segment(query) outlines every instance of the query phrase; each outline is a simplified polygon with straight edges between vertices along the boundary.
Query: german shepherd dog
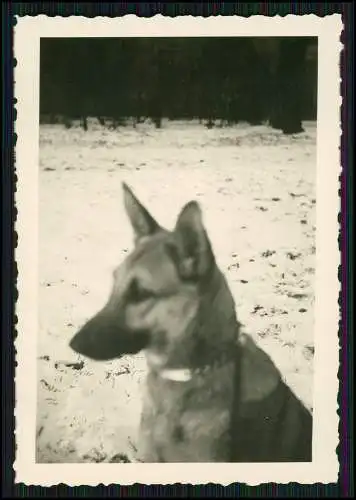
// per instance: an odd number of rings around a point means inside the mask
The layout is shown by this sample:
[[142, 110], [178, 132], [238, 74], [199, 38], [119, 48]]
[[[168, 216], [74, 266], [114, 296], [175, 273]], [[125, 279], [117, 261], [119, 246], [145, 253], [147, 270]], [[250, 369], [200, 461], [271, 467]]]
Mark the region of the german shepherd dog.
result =
[[70, 342], [71, 348], [77, 353], [94, 360], [108, 360], [145, 350], [148, 372], [144, 386], [143, 406], [139, 436], [139, 460], [143, 462], [310, 462], [312, 458], [312, 415], [284, 382], [271, 359], [243, 332], [236, 317], [234, 301], [225, 278], [217, 266], [198, 203], [194, 201], [187, 203], [181, 211], [173, 231], [168, 231], [160, 226], [139, 201], [127, 185], [123, 182], [124, 204], [135, 235], [135, 248], [114, 272], [112, 291], [106, 305], [80, 329]]

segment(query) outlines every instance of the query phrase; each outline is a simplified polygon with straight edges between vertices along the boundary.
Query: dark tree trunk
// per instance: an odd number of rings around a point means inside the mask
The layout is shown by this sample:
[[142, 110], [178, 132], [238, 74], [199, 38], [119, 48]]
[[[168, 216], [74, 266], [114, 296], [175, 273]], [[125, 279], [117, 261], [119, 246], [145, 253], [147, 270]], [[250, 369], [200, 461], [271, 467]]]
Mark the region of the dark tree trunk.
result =
[[70, 118], [66, 116], [65, 115], [63, 119], [63, 123], [65, 127], [65, 128], [70, 129], [72, 126], [72, 122], [71, 118]]
[[87, 117], [85, 116], [84, 115], [81, 119], [81, 124], [83, 128], [84, 131], [87, 131], [88, 130], [88, 126]]
[[280, 45], [278, 65], [272, 82], [272, 107], [270, 117], [270, 123], [273, 128], [280, 129], [285, 134], [295, 134], [303, 132], [302, 121], [302, 108], [303, 87], [299, 87], [302, 80], [302, 73], [304, 66], [306, 46], [303, 40], [291, 40]]
[[264, 85], [265, 102], [267, 106], [266, 115], [272, 127], [283, 131], [284, 134], [293, 134], [302, 132], [302, 116], [303, 108], [302, 104], [303, 92], [300, 83], [303, 79], [303, 73], [306, 54], [307, 43], [302, 38], [298, 39], [267, 38], [265, 39], [257, 39], [253, 41], [255, 49], [262, 59], [260, 64], [267, 63]]
[[158, 116], [154, 116], [153, 115], [152, 120], [154, 124], [157, 129], [161, 128], [162, 124], [162, 117], [158, 114], [160, 113], [154, 113]]

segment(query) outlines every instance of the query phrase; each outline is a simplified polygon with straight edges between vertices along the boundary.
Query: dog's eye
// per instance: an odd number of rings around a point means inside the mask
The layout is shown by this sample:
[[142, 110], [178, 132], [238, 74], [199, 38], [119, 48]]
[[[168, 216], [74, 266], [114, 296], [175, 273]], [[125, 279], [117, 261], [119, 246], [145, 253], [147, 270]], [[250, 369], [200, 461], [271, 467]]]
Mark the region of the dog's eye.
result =
[[152, 297], [153, 295], [152, 291], [144, 288], [144, 287], [140, 285], [138, 281], [134, 279], [130, 287], [129, 296], [129, 300], [132, 302], [136, 302], [136, 303], [144, 301]]

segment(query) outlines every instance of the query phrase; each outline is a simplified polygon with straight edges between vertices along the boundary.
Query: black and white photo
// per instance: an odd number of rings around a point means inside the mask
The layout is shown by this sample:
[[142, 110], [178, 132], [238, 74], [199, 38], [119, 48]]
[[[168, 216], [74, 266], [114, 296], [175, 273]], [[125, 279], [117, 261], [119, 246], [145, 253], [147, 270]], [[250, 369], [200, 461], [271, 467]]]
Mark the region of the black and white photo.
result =
[[338, 269], [337, 233], [339, 156], [339, 65], [341, 21], [338, 17], [292, 16], [260, 19], [246, 18], [191, 20], [186, 26], [183, 19], [22, 19], [15, 30], [17, 119], [17, 177], [19, 295], [16, 382], [17, 475], [33, 484], [109, 484], [119, 472], [121, 482], [220, 482], [329, 482], [337, 478]]

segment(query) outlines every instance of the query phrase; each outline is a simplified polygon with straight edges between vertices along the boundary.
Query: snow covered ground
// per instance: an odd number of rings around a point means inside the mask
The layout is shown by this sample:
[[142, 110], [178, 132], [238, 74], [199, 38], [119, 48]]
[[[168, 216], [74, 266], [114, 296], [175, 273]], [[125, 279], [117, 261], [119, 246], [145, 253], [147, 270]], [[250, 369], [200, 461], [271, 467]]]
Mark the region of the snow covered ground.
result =
[[95, 363], [77, 357], [68, 347], [69, 340], [84, 321], [104, 304], [110, 291], [112, 270], [132, 247], [132, 231], [123, 208], [121, 182], [125, 181], [163, 226], [171, 229], [184, 202], [195, 199], [201, 203], [205, 221], [219, 266], [226, 275], [235, 298], [238, 317], [249, 334], [270, 354], [288, 383], [308, 407], [312, 408], [313, 389], [314, 319], [316, 134], [316, 123], [304, 123], [305, 133], [290, 138], [265, 126], [254, 127], [243, 124], [232, 127], [207, 129], [197, 122], [166, 122], [158, 130], [147, 124], [109, 130], [92, 121], [87, 132], [77, 127], [67, 130], [62, 125], [40, 126], [39, 292], [37, 462], [96, 462], [133, 460], [135, 455], [136, 434], [140, 413], [140, 383], [145, 373], [145, 359], [140, 355], [106, 363]]

